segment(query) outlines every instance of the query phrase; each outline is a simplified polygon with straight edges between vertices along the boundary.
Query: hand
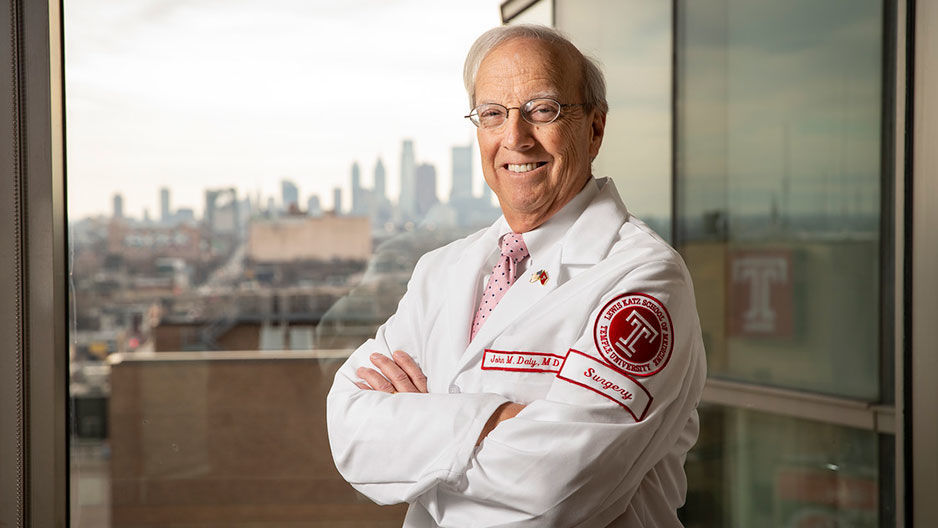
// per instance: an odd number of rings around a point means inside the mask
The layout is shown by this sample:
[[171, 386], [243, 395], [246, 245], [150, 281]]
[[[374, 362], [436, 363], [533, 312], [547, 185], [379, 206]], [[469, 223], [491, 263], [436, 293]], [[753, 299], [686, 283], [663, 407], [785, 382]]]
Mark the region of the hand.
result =
[[486, 423], [476, 442], [476, 446], [480, 445], [483, 439], [501, 422], [514, 417], [527, 406], [525, 405], [511, 402], [507, 402], [498, 407]]
[[420, 393], [427, 393], [427, 379], [420, 368], [410, 356], [402, 351], [398, 350], [392, 353], [392, 358], [376, 353], [370, 356], [371, 362], [380, 369], [380, 373], [372, 368], [359, 367], [355, 373], [365, 382], [355, 382], [358, 387], [365, 390], [376, 390], [389, 393], [407, 392]]

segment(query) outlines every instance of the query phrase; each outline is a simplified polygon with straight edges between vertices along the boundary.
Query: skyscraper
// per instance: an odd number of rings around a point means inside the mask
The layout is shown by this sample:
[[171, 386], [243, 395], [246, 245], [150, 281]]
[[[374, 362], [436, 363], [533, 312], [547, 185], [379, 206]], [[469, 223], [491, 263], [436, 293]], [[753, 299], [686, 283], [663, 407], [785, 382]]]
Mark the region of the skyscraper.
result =
[[439, 201], [436, 192], [436, 171], [434, 165], [423, 163], [416, 168], [417, 215], [421, 217], [425, 215], [430, 209], [434, 205]]
[[123, 206], [123, 196], [119, 193], [115, 193], [113, 196], [113, 212], [112, 216], [116, 219], [121, 219], [124, 217]]
[[378, 157], [374, 171], [374, 193], [378, 202], [382, 202], [386, 197], [386, 172], [382, 160]]
[[452, 146], [452, 183], [450, 201], [458, 201], [464, 199], [472, 198], [472, 148], [470, 144], [465, 146]]
[[160, 222], [164, 224], [169, 224], [172, 216], [170, 206], [170, 190], [163, 186], [160, 190]]
[[366, 208], [364, 191], [361, 186], [361, 177], [359, 164], [354, 162], [351, 169], [351, 190], [352, 196], [351, 215], [359, 215], [364, 213]]
[[240, 209], [235, 188], [223, 188], [221, 189], [205, 189], [205, 206], [203, 216], [203, 223], [213, 232], [226, 232], [235, 233], [240, 227]]
[[338, 216], [342, 214], [342, 189], [339, 187], [335, 187], [333, 190], [333, 200], [334, 206], [333, 210], [335, 215]]
[[288, 180], [282, 180], [281, 184], [282, 198], [282, 206], [284, 210], [288, 212], [297, 210], [299, 203], [299, 194], [297, 186], [292, 182]]
[[401, 181], [399, 207], [403, 216], [412, 218], [417, 215], [417, 203], [415, 160], [413, 140], [403, 140], [401, 158]]
[[320, 200], [318, 195], [314, 194], [308, 198], [307, 205], [307, 214], [310, 216], [315, 216], [317, 217], [322, 215], [322, 210]]

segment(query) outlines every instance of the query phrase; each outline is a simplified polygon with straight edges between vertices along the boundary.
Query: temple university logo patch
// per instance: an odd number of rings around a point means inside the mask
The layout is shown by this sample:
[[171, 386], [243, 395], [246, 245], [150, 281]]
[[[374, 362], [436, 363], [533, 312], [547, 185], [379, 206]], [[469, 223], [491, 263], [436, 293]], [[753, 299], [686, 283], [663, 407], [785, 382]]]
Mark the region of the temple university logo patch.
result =
[[612, 365], [633, 376], [649, 376], [661, 370], [670, 359], [674, 339], [672, 322], [664, 305], [654, 297], [640, 293], [622, 294], [608, 302], [599, 313], [594, 328], [594, 340], [600, 354]]

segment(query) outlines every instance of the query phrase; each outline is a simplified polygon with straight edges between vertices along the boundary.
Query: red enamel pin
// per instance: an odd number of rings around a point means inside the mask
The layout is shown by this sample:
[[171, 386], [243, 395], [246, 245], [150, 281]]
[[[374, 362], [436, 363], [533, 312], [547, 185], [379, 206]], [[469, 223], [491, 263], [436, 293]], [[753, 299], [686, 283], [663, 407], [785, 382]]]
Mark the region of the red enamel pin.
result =
[[533, 273], [530, 279], [530, 283], [540, 282], [541, 285], [544, 285], [548, 280], [548, 273], [544, 270], [540, 270], [534, 273]]

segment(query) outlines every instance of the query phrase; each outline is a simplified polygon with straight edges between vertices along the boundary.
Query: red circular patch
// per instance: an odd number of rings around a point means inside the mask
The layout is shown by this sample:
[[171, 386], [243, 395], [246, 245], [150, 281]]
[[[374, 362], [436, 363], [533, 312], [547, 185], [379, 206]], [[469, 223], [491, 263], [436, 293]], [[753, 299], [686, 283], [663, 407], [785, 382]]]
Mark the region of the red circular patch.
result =
[[634, 376], [649, 376], [661, 370], [670, 358], [673, 347], [673, 329], [669, 313], [662, 303], [652, 296], [639, 293], [619, 295], [607, 303], [600, 312], [594, 327], [594, 340], [600, 354], [611, 364]]

